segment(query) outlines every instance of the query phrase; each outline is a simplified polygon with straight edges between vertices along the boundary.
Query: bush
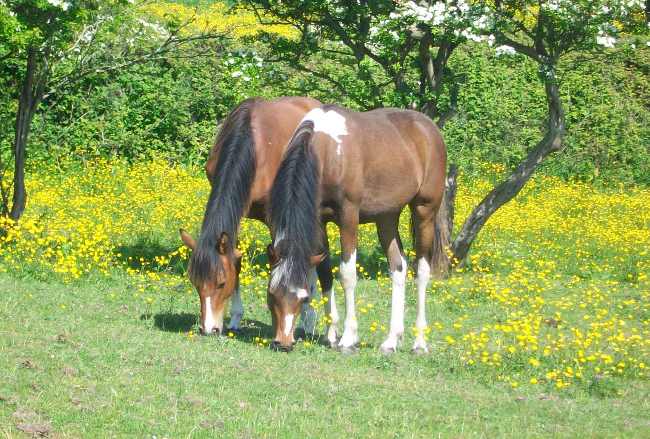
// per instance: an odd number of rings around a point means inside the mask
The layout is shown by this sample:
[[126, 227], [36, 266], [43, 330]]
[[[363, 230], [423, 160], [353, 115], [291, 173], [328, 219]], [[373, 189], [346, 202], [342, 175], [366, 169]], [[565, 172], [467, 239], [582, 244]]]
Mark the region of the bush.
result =
[[[328, 61], [324, 55], [313, 60], [337, 73], [346, 89], [344, 93], [314, 76], [296, 72], [290, 65], [263, 62], [272, 57], [270, 40], [250, 40], [256, 32], [248, 31], [209, 52], [209, 56], [190, 58], [177, 57], [131, 68], [112, 76], [90, 76], [79, 86], [48, 99], [34, 122], [29, 153], [32, 158], [50, 159], [72, 153], [82, 159], [117, 156], [132, 160], [163, 155], [174, 161], [202, 162], [211, 146], [218, 123], [244, 98], [259, 95], [270, 97], [291, 94], [304, 94], [355, 108], [372, 94], [354, 74], [347, 74], [351, 67]], [[650, 86], [647, 80], [647, 67], [650, 63], [650, 50], [644, 47], [633, 52], [615, 51], [606, 58], [596, 58], [577, 64], [571, 59], [561, 66], [560, 76], [567, 117], [566, 149], [545, 162], [543, 172], [565, 178], [650, 184]], [[450, 67], [461, 81], [457, 115], [445, 125], [444, 134], [452, 161], [457, 162], [466, 173], [482, 173], [481, 163], [492, 162], [509, 168], [516, 165], [541, 138], [546, 115], [544, 95], [535, 64], [520, 56], [496, 57], [493, 51], [481, 45], [467, 45], [456, 50], [450, 61]], [[0, 113], [3, 126], [1, 144], [6, 152], [10, 143], [10, 113]], [[165, 8], [157, 6], [149, 11], [153, 19], [171, 19]], [[403, 105], [400, 97], [387, 94], [381, 97], [381, 105]], [[214, 5], [206, 17], [218, 21], [222, 10]], [[379, 75], [372, 63], [362, 66], [368, 75]], [[4, 108], [11, 108], [12, 103], [4, 99]]]

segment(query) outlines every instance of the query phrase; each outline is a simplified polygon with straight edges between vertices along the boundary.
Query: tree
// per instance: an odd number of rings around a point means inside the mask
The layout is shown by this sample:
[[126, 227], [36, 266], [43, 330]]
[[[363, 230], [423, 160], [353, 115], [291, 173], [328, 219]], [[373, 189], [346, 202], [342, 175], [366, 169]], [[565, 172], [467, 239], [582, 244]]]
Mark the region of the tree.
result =
[[[475, 33], [470, 31], [479, 21], [481, 9], [467, 4], [467, 8], [441, 11], [408, 4], [402, 4], [389, 0], [347, 2], [338, 0], [322, 1], [247, 0], [242, 3], [254, 9], [263, 23], [275, 22], [292, 25], [299, 31], [300, 36], [298, 40], [267, 36], [267, 40], [278, 60], [302, 72], [318, 77], [337, 89], [342, 94], [349, 95], [359, 108], [368, 109], [389, 105], [396, 105], [417, 109], [436, 119], [441, 127], [453, 113], [457, 91], [457, 82], [447, 63], [455, 48], [469, 38], [476, 38]], [[342, 71], [341, 65], [351, 67], [359, 83], [364, 84], [361, 89], [347, 76], [349, 70]], [[451, 88], [450, 97], [445, 104], [440, 105], [445, 83]], [[321, 62], [326, 58], [334, 63]], [[321, 54], [319, 61], [312, 59]]]
[[1, 213], [17, 222], [26, 208], [25, 169], [26, 153], [33, 117], [42, 101], [72, 86], [89, 74], [107, 73], [125, 68], [131, 65], [158, 59], [186, 44], [197, 40], [220, 39], [224, 35], [208, 32], [188, 35], [184, 30], [188, 24], [171, 18], [163, 23], [150, 22], [138, 16], [138, 5], [133, 5], [133, 0], [81, 0], [73, 2], [62, 0], [0, 0], [0, 76], [10, 91], [10, 98], [16, 100], [14, 137], [12, 147], [14, 163], [12, 204], [9, 208], [9, 188], [3, 183], [4, 169], [0, 161], [0, 192], [2, 196]]
[[[618, 34], [625, 30], [647, 31], [644, 16], [645, 5], [639, 0], [475, 0], [365, 1], [345, 2], [337, 0], [307, 2], [270, 0], [246, 0], [247, 4], [299, 29], [302, 37], [298, 42], [272, 41], [292, 67], [326, 80], [345, 94], [344, 76], [305, 59], [321, 51], [347, 65], [351, 57], [354, 61], [356, 76], [370, 90], [368, 102], [357, 98], [359, 107], [366, 109], [382, 106], [387, 86], [392, 89], [392, 104], [419, 109], [438, 121], [441, 129], [454, 112], [460, 79], [448, 68], [447, 63], [454, 50], [464, 42], [485, 43], [496, 47], [497, 54], [517, 54], [531, 58], [539, 65], [539, 78], [545, 89], [548, 114], [544, 136], [506, 179], [495, 187], [473, 210], [451, 244], [452, 259], [459, 263], [465, 259], [476, 236], [494, 212], [517, 195], [546, 157], [562, 149], [565, 130], [564, 109], [560, 97], [560, 82], [557, 77], [558, 65], [563, 56], [574, 51], [588, 52], [612, 47]], [[450, 208], [449, 228], [453, 226], [453, 209], [456, 168], [452, 165], [448, 182], [447, 201]], [[379, 66], [382, 75], [378, 75], [368, 64]]]
[[464, 260], [474, 240], [483, 226], [494, 212], [517, 195], [539, 166], [551, 154], [563, 150], [563, 138], [566, 130], [563, 105], [560, 95], [561, 82], [557, 75], [558, 65], [562, 58], [572, 51], [589, 52], [613, 47], [616, 42], [616, 36], [626, 29], [640, 29], [644, 19], [643, 1], [637, 0], [511, 0], [493, 1], [481, 1], [489, 24], [487, 32], [500, 46], [496, 49], [506, 53], [516, 53], [530, 58], [538, 64], [540, 80], [544, 85], [548, 110], [544, 136], [507, 178], [487, 194], [466, 219], [451, 246], [453, 257], [458, 261]]

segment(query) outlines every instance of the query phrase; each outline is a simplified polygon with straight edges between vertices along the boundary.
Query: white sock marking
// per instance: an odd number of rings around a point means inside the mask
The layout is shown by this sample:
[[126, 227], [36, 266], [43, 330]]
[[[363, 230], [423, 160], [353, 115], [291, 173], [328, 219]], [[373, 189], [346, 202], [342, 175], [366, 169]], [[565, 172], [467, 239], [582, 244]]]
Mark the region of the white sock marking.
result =
[[381, 348], [384, 351], [393, 351], [397, 350], [398, 342], [404, 331], [404, 313], [405, 289], [407, 269], [407, 262], [403, 256], [400, 256], [402, 268], [391, 272], [392, 284], [391, 316], [389, 333], [387, 339], [382, 343]]
[[346, 262], [342, 260], [340, 265], [341, 281], [343, 285], [345, 295], [346, 315], [343, 336], [338, 344], [343, 347], [352, 347], [358, 343], [357, 324], [355, 305], [355, 289], [357, 281], [356, 266], [356, 249], [350, 256], [350, 260]]
[[328, 340], [332, 345], [336, 343], [337, 339], [337, 327], [339, 320], [339, 316], [336, 304], [335, 293], [333, 289], [329, 289], [331, 290], [325, 292], [325, 295], [328, 299], [326, 306], [326, 312], [330, 315], [331, 322], [328, 327], [327, 336]]
[[418, 260], [417, 277], [417, 307], [416, 328], [417, 332], [415, 341], [413, 346], [413, 350], [421, 349], [420, 350], [428, 351], [424, 337], [424, 332], [427, 326], [426, 317], [426, 290], [429, 282], [431, 270], [430, 264], [427, 258], [422, 257]]

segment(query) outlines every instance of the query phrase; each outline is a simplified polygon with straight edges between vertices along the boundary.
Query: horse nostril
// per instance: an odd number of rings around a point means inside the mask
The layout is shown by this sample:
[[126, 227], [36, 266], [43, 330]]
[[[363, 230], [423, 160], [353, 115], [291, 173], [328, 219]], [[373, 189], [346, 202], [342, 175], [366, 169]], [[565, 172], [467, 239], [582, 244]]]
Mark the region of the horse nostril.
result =
[[209, 331], [206, 331], [203, 327], [199, 328], [199, 333], [203, 336], [219, 335], [220, 333], [219, 329], [217, 328], [216, 327]]
[[293, 347], [292, 345], [286, 346], [282, 345], [279, 341], [274, 340], [270, 345], [271, 349], [277, 352], [283, 352], [287, 353], [292, 351]]

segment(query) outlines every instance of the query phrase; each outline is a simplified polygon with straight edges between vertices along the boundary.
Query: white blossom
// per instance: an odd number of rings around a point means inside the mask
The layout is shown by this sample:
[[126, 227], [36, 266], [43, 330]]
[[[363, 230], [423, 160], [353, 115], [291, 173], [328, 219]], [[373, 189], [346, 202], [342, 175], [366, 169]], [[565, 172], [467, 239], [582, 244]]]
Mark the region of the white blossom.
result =
[[506, 45], [502, 45], [495, 48], [495, 52], [497, 56], [508, 55], [512, 55], [516, 54], [516, 52], [514, 48], [510, 46]]
[[47, 0], [47, 2], [53, 6], [60, 8], [65, 11], [66, 11], [70, 8], [71, 4], [70, 3], [63, 0]]

